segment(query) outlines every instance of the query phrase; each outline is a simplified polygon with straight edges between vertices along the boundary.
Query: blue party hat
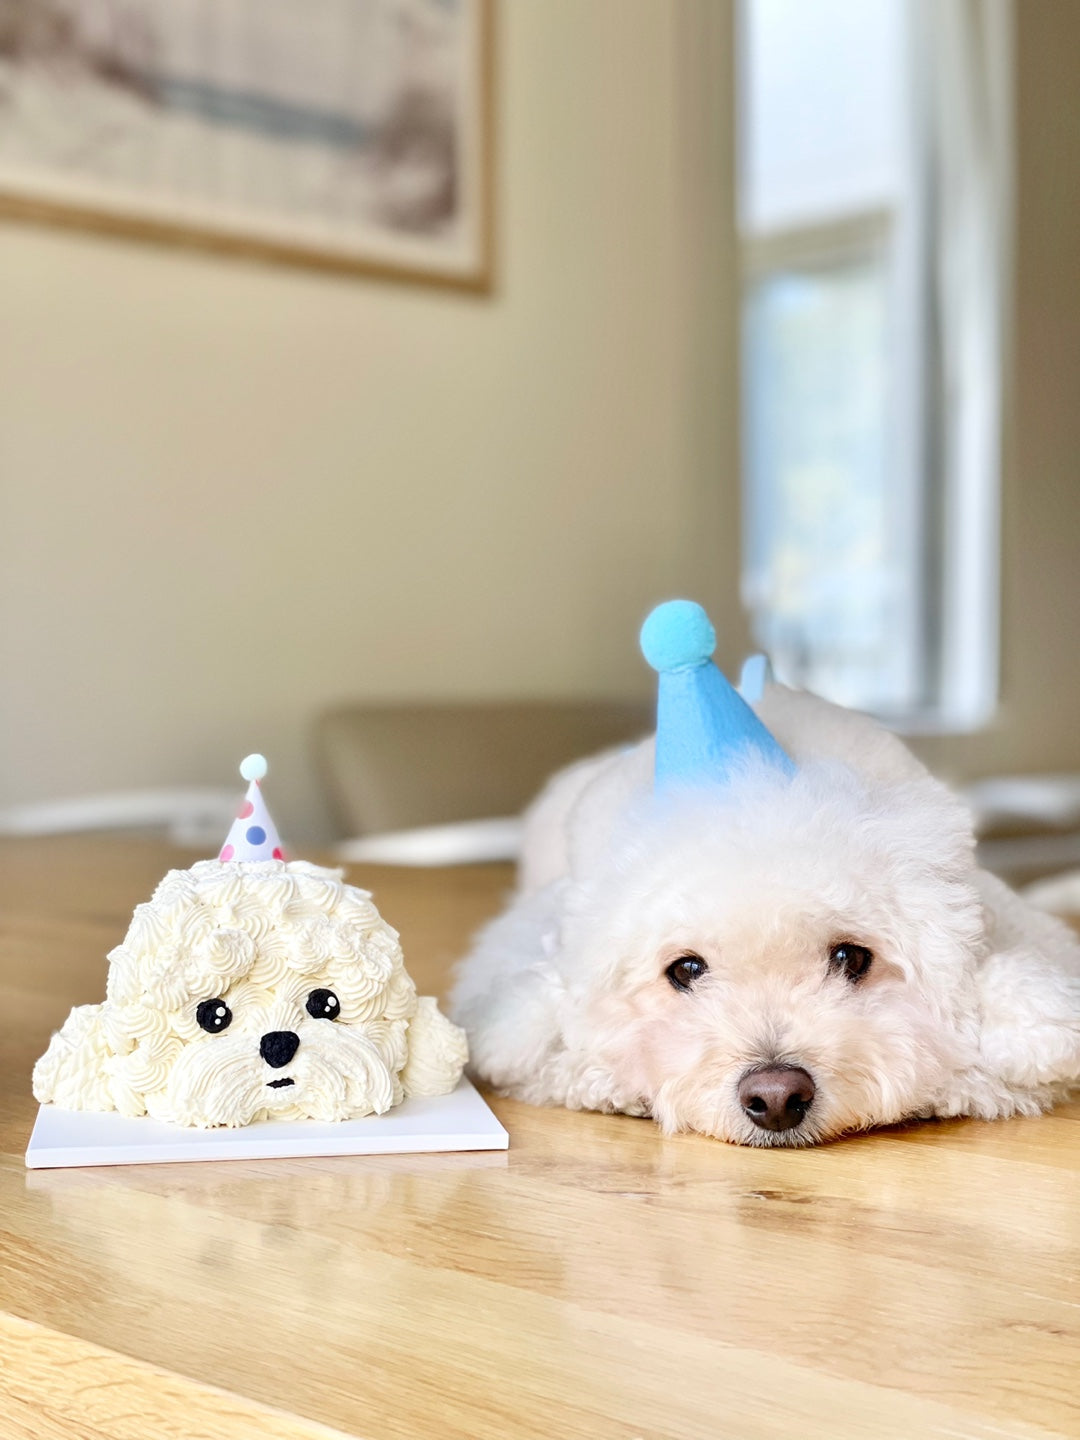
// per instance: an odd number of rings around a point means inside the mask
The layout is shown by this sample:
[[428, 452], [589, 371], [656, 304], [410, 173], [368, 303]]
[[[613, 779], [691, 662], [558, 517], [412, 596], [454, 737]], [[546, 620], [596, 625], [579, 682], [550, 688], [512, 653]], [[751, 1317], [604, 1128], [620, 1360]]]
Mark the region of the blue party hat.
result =
[[716, 635], [702, 606], [687, 600], [673, 600], [654, 608], [641, 629], [640, 644], [647, 662], [659, 673], [655, 778], [657, 786], [725, 782], [750, 752], [755, 752], [784, 772], [793, 775], [795, 766], [784, 750], [710, 659], [716, 647]]
[[747, 657], [743, 664], [737, 689], [740, 696], [747, 704], [753, 706], [761, 699], [766, 685], [775, 681], [771, 664], [766, 655], [758, 653]]

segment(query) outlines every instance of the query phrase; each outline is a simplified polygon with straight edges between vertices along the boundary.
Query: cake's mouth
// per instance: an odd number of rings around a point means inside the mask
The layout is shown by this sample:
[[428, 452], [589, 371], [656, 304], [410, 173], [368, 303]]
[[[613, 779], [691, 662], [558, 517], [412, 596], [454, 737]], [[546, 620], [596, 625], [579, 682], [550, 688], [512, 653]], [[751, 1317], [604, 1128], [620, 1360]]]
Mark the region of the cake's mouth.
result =
[[267, 1083], [269, 1088], [282, 1088], [291, 1086], [296, 1082], [291, 1078], [283, 1077]]

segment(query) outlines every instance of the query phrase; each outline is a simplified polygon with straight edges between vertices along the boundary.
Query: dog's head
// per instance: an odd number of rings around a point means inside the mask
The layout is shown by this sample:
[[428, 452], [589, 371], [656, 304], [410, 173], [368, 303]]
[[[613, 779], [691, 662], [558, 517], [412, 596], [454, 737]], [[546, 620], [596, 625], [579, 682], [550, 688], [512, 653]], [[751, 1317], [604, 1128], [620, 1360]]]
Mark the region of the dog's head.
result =
[[148, 904], [137, 907], [125, 941], [111, 953], [106, 1002], [75, 1010], [34, 1071], [37, 1098], [76, 1108], [112, 1109], [197, 1126], [242, 1125], [261, 1117], [331, 1121], [386, 1110], [402, 1099], [401, 1072], [407, 1061], [407, 1028], [418, 1005], [395, 932], [383, 922], [368, 894], [342, 883], [340, 873], [300, 862], [206, 862], [166, 875]]
[[753, 761], [723, 789], [671, 794], [630, 814], [605, 863], [578, 887], [566, 925], [567, 952], [577, 957], [579, 1043], [609, 1067], [624, 1098], [637, 1093], [667, 1130], [691, 1129], [749, 1145], [804, 1145], [857, 1129], [942, 1110], [942, 1093], [962, 1054], [978, 1050], [974, 975], [985, 942], [970, 823], [962, 806], [924, 772], [888, 782], [873, 781], [834, 761], [803, 762], [794, 777]]

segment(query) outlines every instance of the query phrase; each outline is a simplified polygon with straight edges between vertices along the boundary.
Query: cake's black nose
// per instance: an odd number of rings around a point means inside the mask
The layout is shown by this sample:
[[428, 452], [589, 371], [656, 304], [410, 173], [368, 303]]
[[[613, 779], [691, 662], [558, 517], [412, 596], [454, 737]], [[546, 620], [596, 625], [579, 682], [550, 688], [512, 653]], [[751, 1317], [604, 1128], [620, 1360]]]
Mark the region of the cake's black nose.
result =
[[299, 1037], [295, 1032], [269, 1032], [263, 1036], [260, 1043], [260, 1053], [263, 1060], [273, 1068], [280, 1068], [288, 1064], [293, 1058], [299, 1046]]
[[745, 1113], [754, 1124], [764, 1129], [779, 1131], [794, 1129], [802, 1123], [814, 1100], [815, 1086], [811, 1076], [803, 1068], [786, 1065], [774, 1065], [750, 1071], [743, 1076], [738, 1088], [739, 1099]]

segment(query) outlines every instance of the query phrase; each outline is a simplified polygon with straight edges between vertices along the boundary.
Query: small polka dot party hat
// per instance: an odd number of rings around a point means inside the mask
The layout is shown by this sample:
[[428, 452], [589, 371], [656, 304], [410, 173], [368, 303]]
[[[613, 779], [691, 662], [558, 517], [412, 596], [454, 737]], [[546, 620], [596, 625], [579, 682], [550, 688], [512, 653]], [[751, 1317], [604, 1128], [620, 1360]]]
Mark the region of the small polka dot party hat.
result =
[[261, 754], [251, 754], [240, 763], [240, 774], [249, 784], [245, 799], [240, 808], [218, 857], [222, 861], [260, 861], [285, 858], [280, 839], [260, 789], [260, 782], [269, 768], [266, 760]]
[[[655, 779], [656, 787], [726, 781], [749, 753], [755, 752], [783, 772], [794, 774], [793, 762], [744, 698], [730, 684], [711, 659], [716, 645], [716, 634], [702, 606], [687, 600], [672, 600], [653, 609], [641, 629], [640, 642], [646, 661], [659, 673]], [[744, 670], [743, 685], [750, 698], [758, 698], [769, 678], [765, 657], [756, 657]]]

